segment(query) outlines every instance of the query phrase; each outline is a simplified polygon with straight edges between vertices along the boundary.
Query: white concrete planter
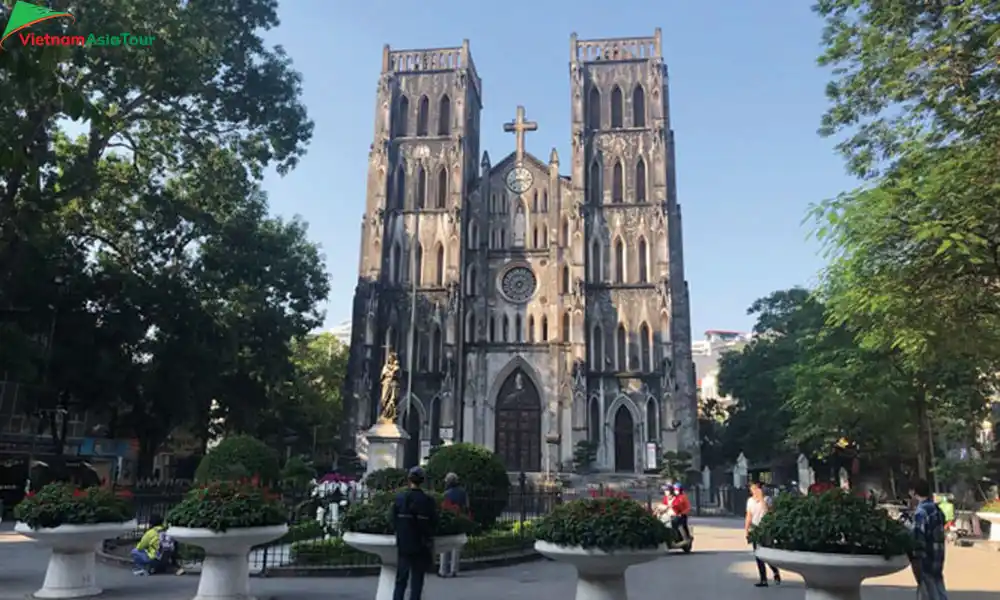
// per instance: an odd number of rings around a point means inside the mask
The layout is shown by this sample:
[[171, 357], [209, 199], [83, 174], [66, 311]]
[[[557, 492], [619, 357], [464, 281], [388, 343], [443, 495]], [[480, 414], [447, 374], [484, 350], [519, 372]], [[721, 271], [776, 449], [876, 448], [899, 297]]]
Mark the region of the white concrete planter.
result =
[[992, 512], [978, 512], [976, 513], [980, 520], [986, 521], [990, 523], [990, 532], [989, 541], [1000, 544], [1000, 513]]
[[[380, 559], [381, 565], [375, 600], [392, 600], [397, 568], [397, 556], [395, 535], [373, 534], [350, 532], [344, 532], [342, 540], [348, 545], [363, 552], [375, 555]], [[434, 537], [434, 554], [446, 552], [463, 547], [466, 543], [468, 538], [465, 534]]]
[[886, 558], [882, 556], [836, 554], [790, 551], [759, 547], [755, 552], [756, 557], [768, 564], [778, 568], [799, 574], [805, 581], [805, 600], [859, 600], [861, 596], [861, 585], [864, 579], [888, 575], [901, 570], [909, 566], [909, 559], [903, 555]]
[[652, 549], [629, 549], [607, 552], [597, 549], [585, 549], [581, 547], [560, 546], [544, 541], [536, 541], [534, 546], [536, 551], [548, 558], [569, 564], [576, 568], [578, 575], [575, 600], [628, 600], [624, 573], [631, 566], [651, 561], [664, 556], [666, 551], [666, 546]]
[[252, 548], [280, 538], [288, 532], [288, 525], [236, 528], [221, 532], [199, 528], [169, 527], [167, 533], [178, 542], [201, 547], [205, 552], [197, 593], [193, 600], [248, 600], [252, 598], [249, 591], [249, 567], [248, 556]]
[[53, 528], [32, 529], [24, 523], [18, 522], [15, 526], [15, 532], [51, 548], [51, 556], [49, 560], [42, 588], [34, 593], [35, 598], [80, 598], [101, 595], [102, 589], [97, 587], [95, 577], [95, 550], [104, 540], [116, 538], [136, 528], [137, 522], [133, 520], [124, 522], [85, 525], [63, 525]]

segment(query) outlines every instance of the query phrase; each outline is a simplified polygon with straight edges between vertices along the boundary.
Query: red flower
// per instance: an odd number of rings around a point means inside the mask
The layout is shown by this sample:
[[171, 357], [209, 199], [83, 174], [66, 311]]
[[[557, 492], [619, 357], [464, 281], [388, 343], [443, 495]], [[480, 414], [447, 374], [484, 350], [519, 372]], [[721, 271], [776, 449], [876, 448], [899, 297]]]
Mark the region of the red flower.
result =
[[31, 491], [30, 491], [26, 494], [26, 498], [31, 498], [35, 496], [36, 494], [35, 492]]
[[260, 479], [259, 475], [254, 474], [250, 480], [250, 484], [256, 487], [260, 485]]
[[125, 489], [120, 489], [122, 490], [117, 490], [116, 494], [118, 497], [125, 498], [131, 498], [133, 497], [133, 493], [129, 490]]
[[78, 489], [74, 489], [73, 494], [72, 492], [73, 497], [81, 497], [85, 495], [85, 491]]

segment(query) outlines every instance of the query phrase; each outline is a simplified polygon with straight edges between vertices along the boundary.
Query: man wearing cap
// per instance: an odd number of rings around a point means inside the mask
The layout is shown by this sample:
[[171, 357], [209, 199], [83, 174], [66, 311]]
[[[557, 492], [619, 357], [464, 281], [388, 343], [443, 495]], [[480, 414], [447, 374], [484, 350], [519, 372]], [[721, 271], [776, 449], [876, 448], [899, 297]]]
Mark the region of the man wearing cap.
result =
[[409, 489], [398, 494], [392, 508], [392, 516], [395, 528], [398, 561], [393, 600], [403, 600], [409, 583], [411, 587], [410, 600], [421, 600], [425, 576], [433, 565], [433, 536], [437, 519], [437, 508], [433, 499], [422, 490], [421, 486], [425, 478], [424, 471], [419, 467], [412, 467], [408, 473]]

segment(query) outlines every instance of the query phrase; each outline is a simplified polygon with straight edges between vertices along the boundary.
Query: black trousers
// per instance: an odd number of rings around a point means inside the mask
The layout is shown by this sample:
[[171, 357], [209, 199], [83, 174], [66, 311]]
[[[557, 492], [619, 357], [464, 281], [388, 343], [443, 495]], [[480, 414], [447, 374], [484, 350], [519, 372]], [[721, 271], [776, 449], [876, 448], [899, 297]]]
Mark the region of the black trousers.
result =
[[429, 553], [416, 555], [404, 554], [398, 554], [398, 563], [393, 596], [393, 600], [404, 600], [405, 595], [408, 584], [410, 585], [410, 600], [421, 600], [426, 574], [433, 565], [433, 556]]
[[[767, 583], [766, 568], [765, 563], [761, 560], [755, 557], [760, 582]], [[780, 580], [780, 571], [775, 567], [768, 564], [775, 580]], [[757, 550], [757, 545], [753, 543], [753, 549]]]
[[672, 526], [677, 532], [683, 536], [683, 541], [685, 541], [691, 537], [689, 528], [688, 527], [688, 515], [680, 515], [672, 517]]

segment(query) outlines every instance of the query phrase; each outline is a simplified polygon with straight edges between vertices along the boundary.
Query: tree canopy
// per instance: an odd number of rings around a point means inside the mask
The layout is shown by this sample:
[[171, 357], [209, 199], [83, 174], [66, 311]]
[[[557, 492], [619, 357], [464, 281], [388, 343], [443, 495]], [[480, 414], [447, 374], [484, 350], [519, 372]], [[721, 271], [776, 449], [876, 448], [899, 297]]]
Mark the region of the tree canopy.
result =
[[[9, 133], [0, 140], [0, 274], [1, 360], [10, 378], [40, 390], [30, 408], [56, 407], [100, 414], [113, 435], [138, 437], [141, 472], [148, 472], [153, 455], [176, 427], [187, 426], [206, 434], [213, 399], [234, 431], [252, 431], [264, 413], [286, 400], [287, 382], [297, 377], [293, 343], [321, 323], [319, 305], [329, 290], [322, 259], [301, 221], [271, 217], [260, 182], [268, 168], [286, 174], [302, 158], [313, 130], [301, 100], [300, 77], [281, 48], [266, 46], [261, 35], [278, 24], [275, 0], [224, 0], [212, 3], [111, 1], [72, 6], [76, 23], [50, 21], [39, 26], [43, 30], [124, 31], [157, 35], [152, 47], [20, 47], [11, 39], [0, 54], [0, 128]], [[65, 439], [65, 428], [50, 427], [58, 447]], [[70, 3], [58, 0], [51, 7], [64, 10]]]

